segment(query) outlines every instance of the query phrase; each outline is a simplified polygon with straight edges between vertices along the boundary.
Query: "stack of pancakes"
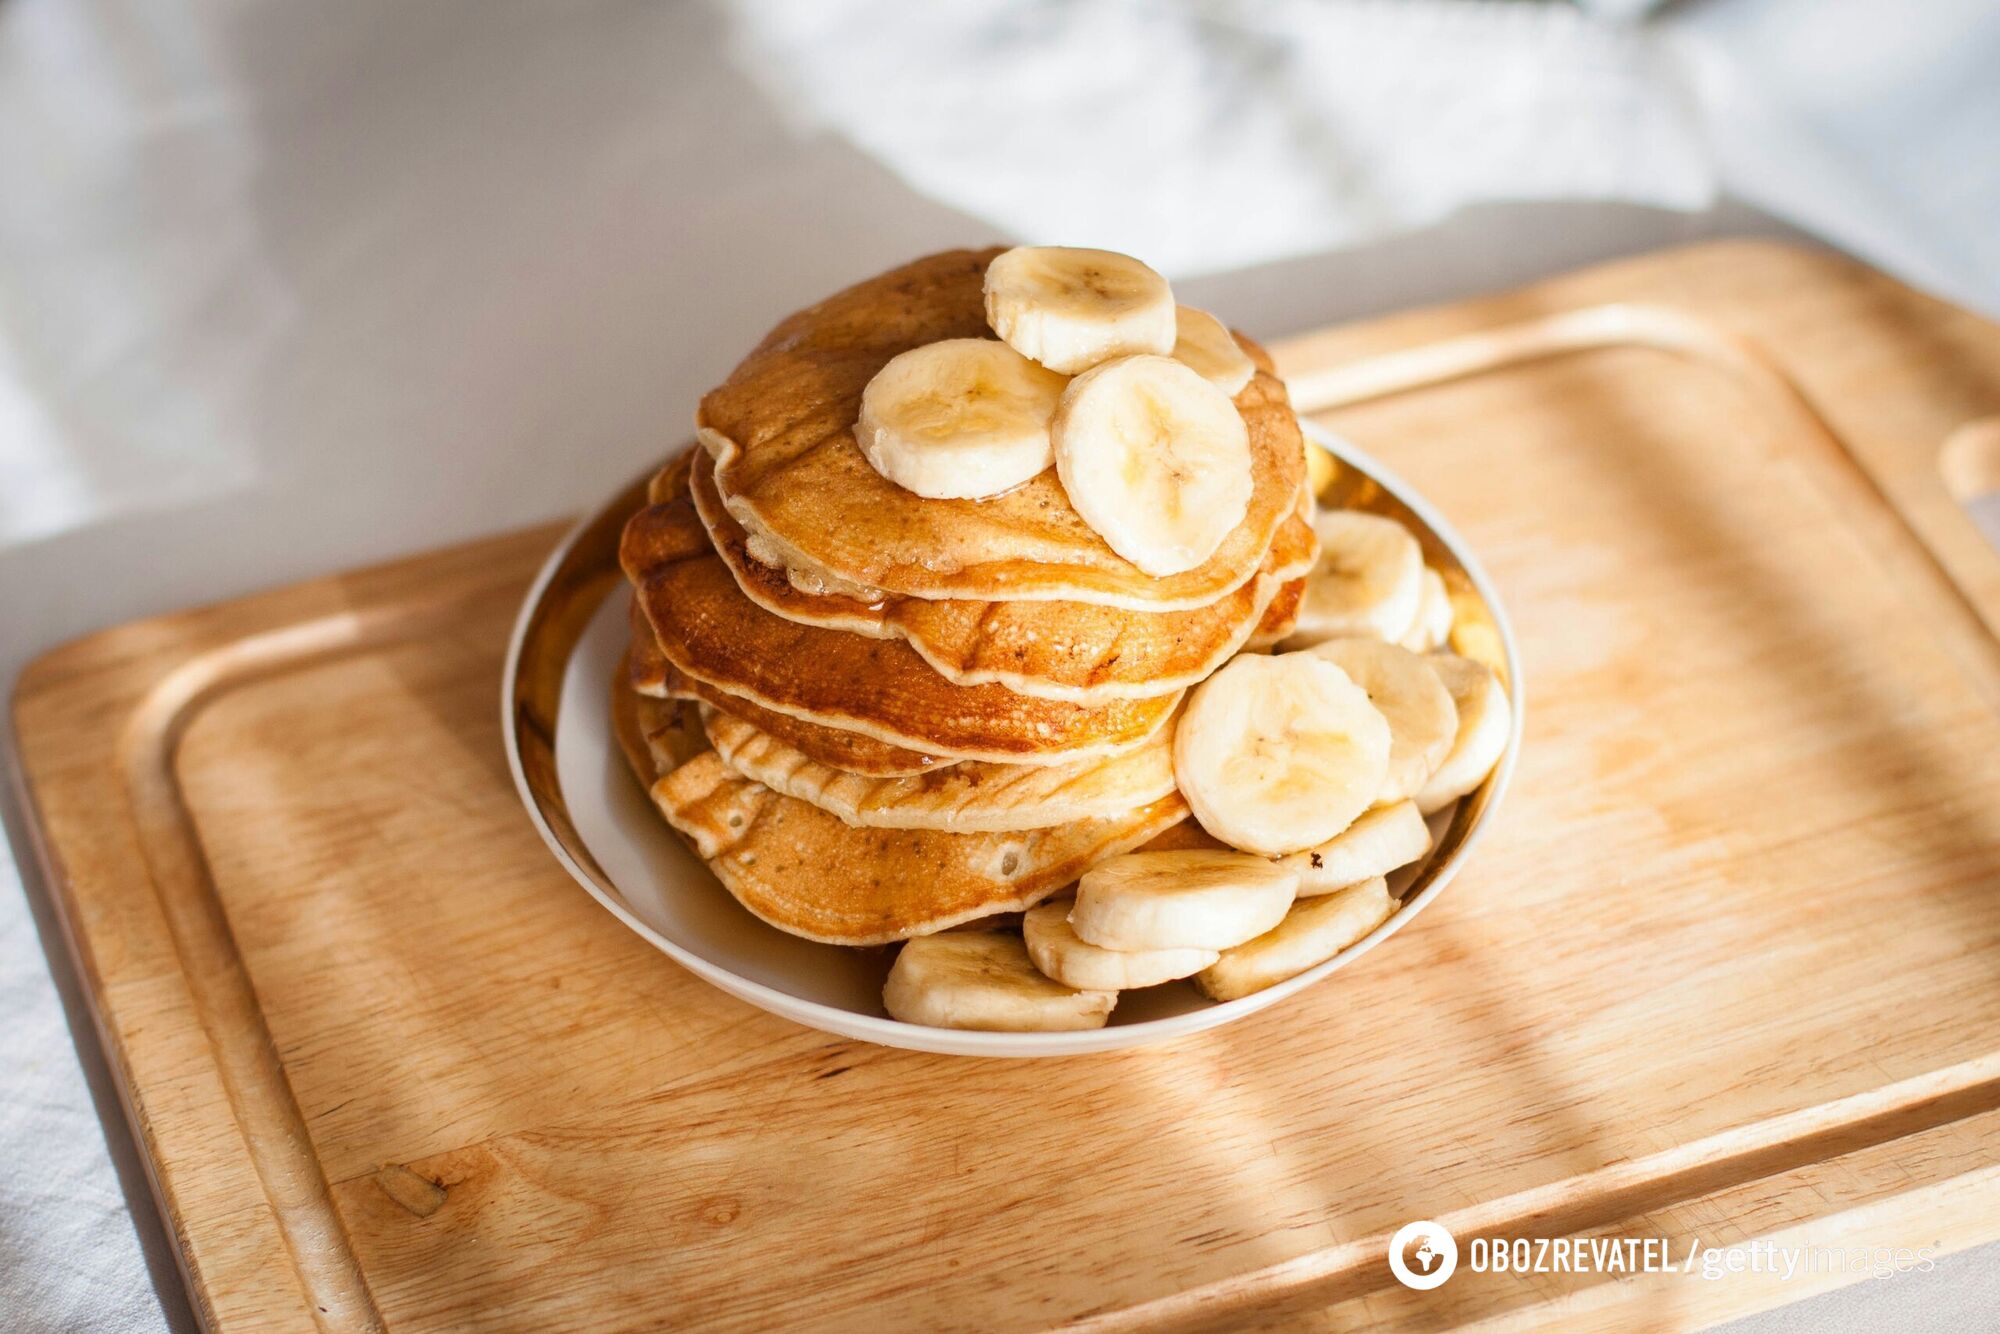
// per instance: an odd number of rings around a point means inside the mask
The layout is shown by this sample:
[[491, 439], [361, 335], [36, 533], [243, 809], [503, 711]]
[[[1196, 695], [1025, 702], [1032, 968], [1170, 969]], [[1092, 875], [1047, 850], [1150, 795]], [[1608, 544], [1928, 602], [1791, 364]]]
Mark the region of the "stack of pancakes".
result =
[[1034, 905], [1104, 859], [1154, 842], [1200, 841], [1174, 783], [1171, 731], [1183, 694], [1245, 648], [1267, 647], [1290, 633], [1317, 550], [1299, 425], [1262, 349], [1239, 339], [1259, 369], [1233, 401], [1249, 432], [1253, 488], [1245, 517], [1204, 563], [1158, 578], [1122, 559], [1075, 513], [1053, 469], [1001, 496], [980, 501], [924, 499], [871, 469], [852, 434], [864, 387], [893, 356], [936, 340], [989, 337], [981, 281], [994, 251], [958, 251], [926, 258], [851, 288], [782, 322], [699, 407], [699, 444], [667, 463], [623, 534], [620, 561], [633, 589], [631, 645], [613, 696], [621, 741], [660, 811], [747, 909], [775, 926], [810, 939], [857, 946], [891, 941]]

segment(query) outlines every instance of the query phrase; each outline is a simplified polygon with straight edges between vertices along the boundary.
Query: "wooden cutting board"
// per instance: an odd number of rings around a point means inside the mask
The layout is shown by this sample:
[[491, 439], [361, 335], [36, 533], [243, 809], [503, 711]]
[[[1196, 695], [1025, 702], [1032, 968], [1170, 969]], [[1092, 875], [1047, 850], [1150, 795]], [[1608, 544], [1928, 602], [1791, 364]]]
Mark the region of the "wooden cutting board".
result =
[[1863, 1274], [1506, 1278], [1467, 1271], [1428, 1294], [1392, 1282], [1383, 1239], [1417, 1217], [1472, 1236], [1637, 1235], [1670, 1243], [1962, 1248], [2000, 1233], [2000, 568], [1942, 480], [1992, 477], [2000, 455], [2000, 329], [1832, 256], [1732, 243], [1622, 262], [1507, 295], [1310, 335], [1278, 349], [1301, 402], [1408, 478], [1466, 533], [1496, 578], [1522, 640], [1528, 703], [1520, 772], [1488, 838], [1452, 891], [1386, 947], [1288, 1004], [1178, 1045], [1060, 1062], [975, 1062], [838, 1042], [735, 1002], [657, 955], [563, 876], [520, 811], [500, 748], [498, 678], [511, 616], [556, 530], [537, 530], [108, 631], [42, 657], [18, 686], [16, 724], [39, 847], [202, 1319], [220, 1328], [573, 1328], [644, 1324], [865, 1329], [1506, 1324], [1688, 1327], [1805, 1296]]

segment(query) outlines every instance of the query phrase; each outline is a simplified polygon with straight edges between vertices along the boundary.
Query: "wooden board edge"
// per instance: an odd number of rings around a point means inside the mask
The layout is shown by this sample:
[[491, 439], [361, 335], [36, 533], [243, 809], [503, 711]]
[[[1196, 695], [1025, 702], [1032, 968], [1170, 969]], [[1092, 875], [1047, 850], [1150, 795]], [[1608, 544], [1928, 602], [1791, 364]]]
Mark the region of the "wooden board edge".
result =
[[[86, 1005], [198, 1321], [207, 1329], [219, 1320], [116, 1015], [105, 1009], [106, 986], [78, 895], [82, 888], [57, 849], [59, 832], [36, 787], [60, 779], [56, 740], [86, 751], [99, 797], [129, 815], [138, 853], [117, 875], [151, 893], [167, 923], [181, 982], [234, 1124], [211, 1128], [238, 1135], [264, 1189], [263, 1208], [285, 1246], [303, 1294], [300, 1316], [325, 1329], [375, 1330], [383, 1325], [350, 1247], [210, 877], [204, 850], [180, 795], [175, 760], [180, 737], [205, 705], [241, 684], [419, 634], [442, 614], [494, 593], [511, 599], [566, 524], [525, 529], [94, 632], [41, 653], [22, 669], [10, 694], [15, 780], [28, 841], [86, 999]], [[90, 702], [83, 727], [67, 726], [52, 705], [73, 697]]]
[[523, 582], [572, 524], [565, 519], [522, 527], [99, 628], [39, 650], [19, 669], [9, 691], [16, 738], [25, 737], [22, 709], [44, 692], [71, 687], [80, 674], [134, 697], [188, 656], [299, 620], [303, 601], [314, 615], [393, 602], [416, 578], [471, 588], [492, 581], [496, 570], [509, 589]]
[[[70, 883], [50, 843], [45, 821], [27, 776], [25, 761], [16, 744], [11, 785], [35, 871], [46, 892], [94, 1034], [145, 1180], [150, 1198], [168, 1238], [175, 1265], [197, 1323], [206, 1330], [217, 1324], [187, 1245], [181, 1215], [161, 1174], [153, 1137], [136, 1091], [136, 1082], [123, 1038], [103, 1006], [104, 983], [78, 923], [79, 914]], [[105, 1125], [106, 1136], [117, 1133], [117, 1128]], [[128, 1201], [136, 1210], [138, 1201]]]
[[[1836, 285], [1907, 324], [1923, 317], [1950, 331], [1950, 347], [1969, 354], [1976, 347], [1995, 392], [2000, 394], [2000, 325], [1906, 285], [1838, 251], [1783, 240], [1744, 238], [1710, 241], [1619, 259], [1489, 295], [1428, 306], [1307, 332], [1275, 342], [1271, 350], [1303, 416], [1398, 392], [1424, 375], [1434, 384], [1505, 357], [1514, 363], [1623, 342], [1704, 361], [1752, 382], [1752, 388], [1834, 447], [1818, 464], [1818, 482], [1838, 506], [1860, 505], [1863, 534], [1882, 554], [1883, 515], [1891, 515], [1938, 577], [1915, 576], [1970, 614], [1947, 612], [1956, 657], [1971, 662], [1986, 698], [2000, 707], [1991, 679], [1992, 645], [2000, 640], [2000, 553], [1975, 525], [1951, 483], [1954, 476], [2000, 467], [2000, 404], [1991, 403], [1933, 439], [1872, 439], [1865, 450], [1844, 435], [1817, 400], [1801, 365], [1742, 312], [1725, 317], [1683, 307], [1665, 273], [1692, 268], [1752, 272], [1761, 280]], [[1621, 286], [1662, 289], [1645, 298], [1603, 298], [1601, 290]], [[1386, 339], [1398, 351], [1357, 353], [1357, 341]], [[1888, 560], [1911, 577], [1907, 553], [1890, 553]]]
[[[1455, 1236], [1560, 1236], [1613, 1231], [1626, 1220], [1737, 1186], [2000, 1110], [2000, 1056], [1999, 1052], [1882, 1087], [1738, 1127], [1663, 1151], [1435, 1217]], [[1357, 1239], [1150, 1303], [1096, 1315], [1070, 1327], [1094, 1332], [1192, 1330], [1267, 1320], [1280, 1315], [1328, 1308], [1394, 1285], [1384, 1260], [1389, 1239], [1386, 1234]], [[1985, 1238], [2000, 1234], [2000, 1217], [1995, 1217]]]

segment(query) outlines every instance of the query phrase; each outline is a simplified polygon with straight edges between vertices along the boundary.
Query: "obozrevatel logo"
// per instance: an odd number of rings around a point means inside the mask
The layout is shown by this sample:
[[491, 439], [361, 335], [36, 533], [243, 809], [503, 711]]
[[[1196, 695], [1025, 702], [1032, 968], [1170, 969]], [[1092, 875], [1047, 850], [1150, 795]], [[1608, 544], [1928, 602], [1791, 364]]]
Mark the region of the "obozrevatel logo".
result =
[[1454, 1273], [1458, 1258], [1458, 1247], [1450, 1232], [1435, 1222], [1421, 1220], [1404, 1225], [1391, 1238], [1388, 1250], [1389, 1265], [1396, 1279], [1407, 1287], [1418, 1290], [1430, 1290], [1440, 1286]]

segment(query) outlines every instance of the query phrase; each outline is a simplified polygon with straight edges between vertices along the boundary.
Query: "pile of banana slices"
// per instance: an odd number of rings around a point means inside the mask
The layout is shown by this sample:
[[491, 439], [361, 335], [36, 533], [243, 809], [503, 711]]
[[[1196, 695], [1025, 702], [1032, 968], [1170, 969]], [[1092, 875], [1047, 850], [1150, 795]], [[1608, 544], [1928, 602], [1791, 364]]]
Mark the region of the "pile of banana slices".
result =
[[1506, 748], [1511, 726], [1509, 697], [1489, 668], [1452, 654], [1426, 656], [1380, 641], [1345, 637], [1274, 656], [1244, 654], [1197, 689], [1175, 737], [1175, 779], [1205, 830], [1231, 848], [1133, 852], [1102, 863], [1082, 876], [1073, 895], [1028, 910], [1018, 936], [989, 931], [943, 933], [908, 941], [892, 968], [884, 995], [890, 1015], [908, 1022], [955, 1028], [1048, 1031], [1101, 1027], [1122, 992], [1189, 978], [1212, 1001], [1238, 1000], [1328, 961], [1375, 929], [1397, 906], [1386, 877], [1428, 854], [1433, 840], [1426, 817], [1479, 786]]
[[1231, 403], [1255, 375], [1255, 366], [1218, 318], [1176, 303], [1166, 278], [1138, 260], [1115, 252], [1064, 247], [1017, 247], [993, 259], [983, 281], [986, 319], [1000, 339], [958, 338], [925, 344], [892, 358], [865, 387], [855, 431], [863, 456], [880, 475], [920, 497], [983, 500], [1008, 492], [1054, 466], [1075, 511], [1114, 552], [1148, 575], [1164, 577], [1201, 566], [1243, 520], [1253, 491], [1251, 450], [1245, 423]]
[[[1244, 652], [1194, 689], [1174, 727], [1175, 783], [1214, 847], [1140, 851], [1109, 859], [1084, 874], [1073, 893], [1027, 911], [1019, 932], [952, 931], [908, 941], [891, 969], [883, 997], [891, 1015], [907, 1022], [964, 1029], [1050, 1031], [1104, 1026], [1121, 992], [1186, 979], [1216, 1002], [1242, 998], [1314, 968], [1374, 931], [1398, 906], [1387, 877], [1427, 856], [1433, 844], [1429, 820], [1481, 785], [1507, 748], [1513, 724], [1508, 693], [1491, 668], [1449, 651], [1455, 614], [1443, 577], [1426, 563], [1419, 540], [1393, 518], [1357, 510], [1330, 510], [1314, 520], [1322, 551], [1302, 597], [1297, 629], [1274, 653]], [[1033, 330], [1023, 341], [1040, 352], [1066, 334], [1080, 347], [1080, 331], [1016, 316], [1007, 327]]]

